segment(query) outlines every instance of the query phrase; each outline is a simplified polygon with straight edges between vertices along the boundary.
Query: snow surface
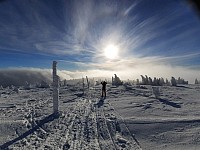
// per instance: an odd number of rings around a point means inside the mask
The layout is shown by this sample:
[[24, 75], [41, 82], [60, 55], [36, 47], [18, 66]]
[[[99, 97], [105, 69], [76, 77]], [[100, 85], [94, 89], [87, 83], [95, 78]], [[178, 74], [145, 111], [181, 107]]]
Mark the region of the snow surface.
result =
[[166, 86], [160, 87], [160, 95], [158, 99], [153, 95], [151, 86], [141, 86], [137, 85], [115, 86], [108, 85], [107, 90], [108, 95], [106, 99], [100, 98], [101, 90], [101, 85], [93, 87], [82, 93], [82, 84], [70, 81], [67, 86], [60, 88], [59, 114], [52, 114], [53, 110], [52, 101], [52, 88], [35, 88], [28, 90], [21, 88], [18, 93], [9, 88], [0, 90], [1, 95], [0, 100], [0, 149], [42, 149], [87, 150], [89, 149], [94, 150], [116, 150], [161, 150], [198, 150], [200, 146], [200, 93], [200, 85], [180, 85], [176, 87]]

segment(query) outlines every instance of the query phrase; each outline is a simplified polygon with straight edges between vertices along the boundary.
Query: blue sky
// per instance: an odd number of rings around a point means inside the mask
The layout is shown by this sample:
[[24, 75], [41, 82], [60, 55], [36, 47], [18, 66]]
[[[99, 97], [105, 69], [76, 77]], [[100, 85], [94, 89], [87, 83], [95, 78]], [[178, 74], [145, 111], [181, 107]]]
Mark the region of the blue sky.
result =
[[[125, 78], [137, 77], [141, 74], [146, 74], [150, 76], [162, 76], [166, 77], [175, 76], [182, 76], [189, 80], [199, 76], [200, 66], [200, 18], [185, 0], [180, 0], [85, 0], [8, 0], [0, 1], [0, 69], [15, 68], [39, 68], [50, 69], [53, 60], [57, 60], [59, 69], [68, 71], [76, 77], [77, 74], [83, 75], [88, 74], [95, 76], [110, 75], [114, 73], [118, 73]], [[119, 50], [117, 59], [112, 60], [106, 58], [104, 54], [104, 48], [110, 44], [115, 45]]]

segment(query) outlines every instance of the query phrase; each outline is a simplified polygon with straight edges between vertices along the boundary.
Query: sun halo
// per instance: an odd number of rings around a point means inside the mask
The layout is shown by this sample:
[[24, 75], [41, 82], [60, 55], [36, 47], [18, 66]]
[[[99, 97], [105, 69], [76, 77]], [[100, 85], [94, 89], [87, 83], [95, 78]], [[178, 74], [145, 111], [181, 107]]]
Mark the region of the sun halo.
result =
[[118, 56], [118, 51], [119, 51], [118, 47], [112, 44], [111, 44], [107, 46], [106, 47], [104, 50], [104, 54], [106, 58], [111, 59], [116, 59]]

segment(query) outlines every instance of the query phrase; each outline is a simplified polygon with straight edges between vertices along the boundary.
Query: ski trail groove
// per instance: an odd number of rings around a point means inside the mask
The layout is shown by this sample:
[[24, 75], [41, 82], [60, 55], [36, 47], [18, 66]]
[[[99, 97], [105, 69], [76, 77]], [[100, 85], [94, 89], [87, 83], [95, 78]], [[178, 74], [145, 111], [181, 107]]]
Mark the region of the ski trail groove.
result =
[[134, 135], [132, 135], [127, 125], [126, 124], [126, 123], [123, 118], [119, 113], [120, 112], [117, 112], [113, 106], [109, 103], [108, 104], [111, 109], [112, 110], [113, 110], [118, 117], [122, 119], [120, 119], [121, 121], [120, 125], [121, 123], [121, 127], [123, 125], [125, 129], [126, 129], [129, 136], [130, 140], [137, 142], [133, 144], [135, 145], [138, 145], [138, 149], [141, 150], [142, 149], [140, 143], [139, 142]]
[[117, 149], [114, 141], [113, 140], [107, 125], [106, 119], [104, 114], [103, 107], [98, 107], [98, 105], [96, 105], [96, 111], [97, 127], [98, 133], [100, 140], [99, 138], [99, 143], [102, 150], [106, 150], [107, 149], [111, 150], [115, 150]]
[[[97, 121], [97, 127], [99, 134], [99, 139], [103, 139], [103, 143], [102, 140], [99, 140], [100, 145], [102, 150], [106, 149], [127, 150], [141, 150], [141, 145], [140, 147], [139, 143], [136, 138], [132, 136], [127, 126], [120, 115], [117, 115], [117, 112], [113, 109], [115, 108], [111, 107], [110, 103], [105, 100], [107, 102], [102, 102], [101, 101], [102, 105], [96, 105]], [[122, 119], [120, 120], [119, 121], [119, 116]], [[100, 102], [96, 103], [99, 104]]]
[[71, 127], [71, 131], [69, 132], [68, 137], [70, 139], [69, 143], [70, 147], [70, 150], [76, 149], [79, 150], [86, 149], [97, 150], [99, 149], [97, 135], [97, 131], [95, 125], [95, 120], [94, 113], [96, 113], [92, 111], [92, 105], [91, 100], [85, 99], [83, 103], [80, 104], [78, 109], [76, 111], [76, 117], [75, 117]]

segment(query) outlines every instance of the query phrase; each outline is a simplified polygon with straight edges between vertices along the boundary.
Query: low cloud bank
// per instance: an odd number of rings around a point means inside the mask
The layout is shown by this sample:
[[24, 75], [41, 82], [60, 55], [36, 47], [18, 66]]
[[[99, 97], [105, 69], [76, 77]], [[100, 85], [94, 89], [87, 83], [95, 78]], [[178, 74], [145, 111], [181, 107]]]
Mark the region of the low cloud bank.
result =
[[[10, 85], [18, 86], [22, 86], [26, 84], [26, 82], [33, 84], [41, 83], [41, 81], [44, 81], [50, 84], [52, 81], [52, 69], [48, 69], [30, 68], [11, 68], [7, 69], [0, 69], [0, 85], [4, 86], [2, 87], [12, 86]], [[58, 74], [61, 80], [66, 79], [71, 79], [79, 77], [81, 77], [81, 74], [80, 76], [76, 76], [77, 74], [77, 72], [71, 72], [64, 70], [57, 70], [57, 74]]]
[[25, 83], [27, 82], [31, 84], [41, 83], [39, 82], [44, 81], [48, 83], [52, 82], [51, 81], [51, 74], [50, 70], [34, 69], [1, 69], [0, 72], [0, 85], [2, 85], [4, 87], [11, 86], [9, 85], [20, 86], [27, 84]]
[[[70, 80], [68, 79], [76, 79], [81, 78], [87, 76], [90, 78], [96, 77], [107, 78], [111, 78], [115, 74], [116, 74], [123, 80], [129, 79], [132, 80], [141, 79], [140, 75], [147, 75], [150, 77], [161, 77], [171, 79], [172, 75], [176, 78], [180, 77], [192, 84], [194, 83], [195, 78], [199, 79], [199, 69], [194, 69], [185, 67], [175, 66], [169, 66], [161, 64], [143, 64], [137, 65], [125, 63], [120, 63], [122, 64], [115, 65], [118, 67], [108, 66], [104, 66], [103, 63], [101, 67], [96, 66], [96, 67], [92, 66], [97, 69], [92, 69], [82, 71], [78, 70], [74, 71], [61, 70], [57, 70], [57, 73], [62, 81], [64, 79]], [[31, 84], [41, 83], [41, 81], [46, 81], [44, 82], [51, 83], [52, 81], [52, 69], [48, 69], [28, 68], [11, 68], [9, 69], [0, 69], [0, 83], [3, 87], [12, 86], [10, 85], [18, 86], [22, 86], [26, 84], [26, 82], [30, 83]], [[115, 70], [111, 69], [115, 67]]]

